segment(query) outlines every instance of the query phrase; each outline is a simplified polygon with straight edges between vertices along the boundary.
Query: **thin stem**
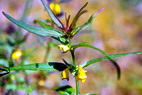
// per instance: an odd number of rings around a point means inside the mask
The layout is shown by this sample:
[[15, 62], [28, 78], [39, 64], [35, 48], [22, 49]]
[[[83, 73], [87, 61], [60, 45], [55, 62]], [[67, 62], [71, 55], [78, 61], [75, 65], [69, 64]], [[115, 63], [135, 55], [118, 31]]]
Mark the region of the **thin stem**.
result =
[[76, 95], [80, 95], [80, 91], [79, 82], [76, 78]]
[[[52, 43], [52, 39], [49, 39], [47, 42], [45, 55], [43, 61], [44, 62], [46, 62], [48, 58], [51, 47], [49, 44], [51, 41]], [[54, 23], [55, 22], [51, 21], [51, 25], [54, 29]]]
[[74, 54], [74, 50], [69, 51], [71, 52], [72, 59], [74, 67], [75, 65], [76, 67], [75, 55]]
[[[80, 91], [79, 82], [76, 77], [75, 75], [76, 88], [76, 95], [80, 95]], [[73, 64], [75, 67], [77, 66], [74, 53], [74, 50], [70, 50], [72, 58]]]
[[50, 46], [47, 46], [46, 51], [43, 62], [46, 62], [48, 58], [50, 49]]
[[47, 41], [46, 50], [45, 55], [43, 61], [44, 62], [46, 62], [48, 58], [51, 47], [49, 44], [49, 43], [53, 41], [49, 39], [49, 41]]
[[[28, 14], [29, 15], [31, 7], [32, 9], [33, 0], [27, 0], [24, 7], [25, 7], [22, 15], [20, 19], [20, 21], [25, 22], [26, 22], [27, 18]], [[22, 39], [21, 38], [22, 33], [21, 35], [22, 32], [20, 31], [22, 31], [20, 27], [19, 27], [16, 32], [16, 38], [15, 36], [16, 40]]]

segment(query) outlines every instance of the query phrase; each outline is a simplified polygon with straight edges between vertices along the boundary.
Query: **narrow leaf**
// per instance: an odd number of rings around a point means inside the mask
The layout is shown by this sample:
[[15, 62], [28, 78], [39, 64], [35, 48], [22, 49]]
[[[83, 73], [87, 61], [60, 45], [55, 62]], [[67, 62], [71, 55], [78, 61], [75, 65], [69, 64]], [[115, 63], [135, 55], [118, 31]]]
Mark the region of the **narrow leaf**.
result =
[[41, 27], [46, 28], [52, 27], [51, 28], [53, 27], [48, 25], [44, 22], [46, 21], [38, 20], [34, 20], [34, 23], [38, 23]]
[[60, 3], [66, 3], [72, 1], [70, 0], [60, 0]]
[[64, 95], [74, 95], [75, 91], [74, 88], [69, 85], [64, 85], [66, 86], [56, 87], [54, 88], [59, 94]]
[[120, 67], [119, 66], [115, 60], [113, 60], [110, 56], [109, 58], [109, 54], [108, 54], [102, 50], [91, 45], [85, 42], [81, 42], [83, 43], [80, 43], [77, 45], [72, 46], [72, 47], [74, 50], [79, 47], [86, 47], [94, 49], [98, 51], [107, 57], [112, 63], [115, 67], [117, 72], [117, 76], [119, 80], [120, 79], [121, 73]]
[[0, 77], [1, 77], [5, 75], [10, 73], [10, 69], [7, 67], [0, 67]]
[[63, 44], [67, 44], [68, 42], [69, 41], [62, 37], [51, 37], [57, 40]]
[[[86, 67], [97, 62], [103, 61], [106, 60], [110, 60], [106, 57], [100, 57], [102, 58], [98, 58], [92, 59], [88, 61], [83, 64], [82, 65], [84, 69]], [[116, 58], [124, 56], [133, 55], [138, 54], [142, 54], [142, 51], [137, 51], [139, 52], [131, 52], [127, 53], [113, 54], [108, 56], [113, 59]]]
[[68, 67], [65, 65], [65, 64], [57, 62], [50, 62], [46, 63], [39, 63], [24, 65], [12, 67], [10, 68], [11, 72], [13, 70], [34, 70], [37, 71], [35, 70], [49, 71], [62, 71]]
[[79, 18], [83, 13], [88, 12], [86, 10], [82, 10], [88, 5], [88, 2], [86, 2], [84, 6], [80, 9], [74, 18], [70, 26], [72, 28], [74, 28], [76, 25], [76, 23]]
[[87, 22], [81, 26], [80, 26], [76, 28], [72, 31], [72, 35], [74, 35], [78, 33], [78, 32], [87, 28], [91, 25], [94, 19], [104, 8], [103, 8], [99, 10], [89, 18]]
[[11, 21], [20, 27], [30, 32], [40, 36], [52, 36], [57, 37], [62, 35], [64, 33], [57, 30], [52, 27], [48, 27], [44, 28], [40, 27], [27, 24], [21, 21], [19, 21], [13, 18], [7, 14], [3, 12], [4, 16], [6, 17]]
[[48, 4], [45, 4], [47, 3], [43, 0], [41, 0], [41, 1], [44, 6], [50, 17], [53, 21], [58, 27], [63, 28], [63, 26], [59, 19], [55, 16], [48, 6]]

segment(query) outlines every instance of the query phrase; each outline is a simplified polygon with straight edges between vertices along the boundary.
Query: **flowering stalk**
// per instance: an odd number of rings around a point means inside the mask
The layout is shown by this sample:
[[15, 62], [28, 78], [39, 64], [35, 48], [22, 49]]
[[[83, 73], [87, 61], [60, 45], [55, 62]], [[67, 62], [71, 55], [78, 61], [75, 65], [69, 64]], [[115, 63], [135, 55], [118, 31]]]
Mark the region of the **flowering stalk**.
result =
[[[79, 80], [76, 78], [78, 77], [75, 77], [76, 89], [76, 95], [80, 95], [80, 93]], [[74, 51], [75, 50], [70, 50], [72, 58], [73, 64], [76, 68], [77, 66], [75, 58]]]

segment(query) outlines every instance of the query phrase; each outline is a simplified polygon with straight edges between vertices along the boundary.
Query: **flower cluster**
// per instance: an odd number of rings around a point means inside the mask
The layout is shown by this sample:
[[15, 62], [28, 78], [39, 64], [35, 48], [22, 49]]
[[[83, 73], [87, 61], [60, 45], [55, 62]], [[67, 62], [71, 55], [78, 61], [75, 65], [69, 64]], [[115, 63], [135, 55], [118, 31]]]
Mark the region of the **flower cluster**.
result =
[[[77, 66], [75, 75], [76, 79], [82, 81], [80, 82], [85, 82], [87, 77], [86, 73], [85, 72], [87, 71], [83, 70], [82, 66]], [[69, 80], [69, 68], [67, 68], [61, 72], [62, 78], [62, 79], [66, 79]]]

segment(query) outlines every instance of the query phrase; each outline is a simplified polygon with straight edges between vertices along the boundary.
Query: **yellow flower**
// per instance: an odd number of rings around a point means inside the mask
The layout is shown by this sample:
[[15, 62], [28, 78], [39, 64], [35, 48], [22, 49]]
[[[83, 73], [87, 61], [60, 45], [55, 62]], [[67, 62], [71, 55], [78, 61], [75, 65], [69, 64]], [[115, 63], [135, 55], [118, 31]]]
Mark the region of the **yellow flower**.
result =
[[70, 50], [70, 49], [71, 48], [66, 45], [59, 45], [58, 48], [64, 52], [66, 52]]
[[45, 83], [44, 80], [41, 80], [38, 82], [39, 86], [44, 86]]
[[55, 15], [60, 14], [61, 13], [61, 9], [59, 4], [55, 3], [50, 3], [49, 8], [50, 6], [50, 8], [53, 12]]
[[78, 79], [76, 80], [81, 80], [81, 82], [85, 82], [87, 77], [85, 72], [81, 66], [78, 66], [78, 70], [76, 78]]
[[65, 79], [69, 80], [69, 68], [67, 68], [61, 72], [62, 80]]
[[12, 54], [12, 58], [15, 60], [19, 59], [22, 55], [22, 51], [19, 49], [15, 50]]

